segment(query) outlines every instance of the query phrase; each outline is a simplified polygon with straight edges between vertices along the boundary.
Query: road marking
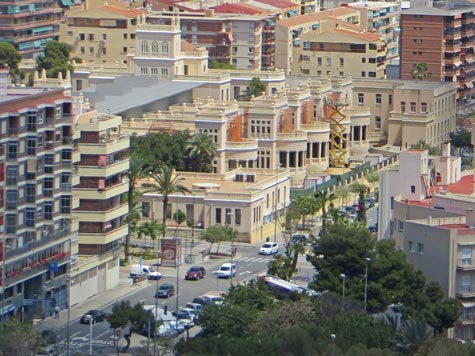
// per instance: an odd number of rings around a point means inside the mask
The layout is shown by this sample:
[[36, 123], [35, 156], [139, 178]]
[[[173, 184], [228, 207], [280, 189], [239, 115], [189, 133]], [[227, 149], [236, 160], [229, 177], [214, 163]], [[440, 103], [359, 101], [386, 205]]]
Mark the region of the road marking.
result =
[[143, 300], [142, 298], [139, 302], [139, 304], [141, 304], [145, 302], [146, 301], [145, 297]]
[[250, 274], [253, 272], [251, 271], [247, 271], [239, 273], [239, 275]]
[[112, 331], [108, 330], [99, 335], [95, 336], [95, 339], [98, 339], [102, 337], [102, 336], [111, 332]]

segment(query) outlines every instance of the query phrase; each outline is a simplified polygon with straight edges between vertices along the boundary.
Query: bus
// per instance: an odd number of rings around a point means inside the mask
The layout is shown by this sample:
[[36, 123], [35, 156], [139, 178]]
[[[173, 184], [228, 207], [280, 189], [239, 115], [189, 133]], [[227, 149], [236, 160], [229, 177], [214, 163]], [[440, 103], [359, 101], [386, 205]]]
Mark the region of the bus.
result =
[[269, 291], [273, 294], [275, 298], [280, 299], [285, 299], [297, 294], [298, 295], [307, 295], [311, 297], [321, 295], [315, 291], [284, 280], [278, 277], [272, 276], [263, 275], [259, 276], [258, 280], [266, 286], [268, 287]]

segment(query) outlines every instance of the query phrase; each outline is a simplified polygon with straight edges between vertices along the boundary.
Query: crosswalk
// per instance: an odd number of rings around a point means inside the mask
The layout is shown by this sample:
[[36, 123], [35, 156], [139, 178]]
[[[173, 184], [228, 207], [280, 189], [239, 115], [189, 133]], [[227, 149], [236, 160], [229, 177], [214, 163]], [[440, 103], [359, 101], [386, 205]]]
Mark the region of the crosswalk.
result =
[[272, 257], [236, 257], [238, 258], [234, 258], [234, 261], [242, 262], [257, 263], [267, 263], [272, 260]]

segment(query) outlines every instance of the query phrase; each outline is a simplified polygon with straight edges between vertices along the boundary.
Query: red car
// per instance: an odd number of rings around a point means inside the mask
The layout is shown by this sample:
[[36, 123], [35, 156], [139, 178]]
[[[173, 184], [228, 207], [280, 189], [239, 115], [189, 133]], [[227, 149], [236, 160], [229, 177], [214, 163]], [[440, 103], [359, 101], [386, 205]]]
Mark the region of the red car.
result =
[[205, 274], [206, 274], [205, 269], [204, 267], [200, 266], [193, 266], [186, 272], [185, 276], [185, 280], [198, 280], [204, 278]]

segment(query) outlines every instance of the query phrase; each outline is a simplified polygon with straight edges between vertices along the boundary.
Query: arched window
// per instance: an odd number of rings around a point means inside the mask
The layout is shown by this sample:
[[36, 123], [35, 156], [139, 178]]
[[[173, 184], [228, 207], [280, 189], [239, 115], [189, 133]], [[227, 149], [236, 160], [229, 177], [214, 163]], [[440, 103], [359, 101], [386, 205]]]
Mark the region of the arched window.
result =
[[168, 54], [168, 41], [167, 43], [166, 41], [162, 43], [162, 54]]
[[158, 53], [158, 50], [159, 46], [157, 41], [153, 41], [151, 47], [151, 52], [154, 53]]
[[141, 44], [141, 52], [144, 53], [148, 53], [148, 43], [147, 41], [143, 41]]

